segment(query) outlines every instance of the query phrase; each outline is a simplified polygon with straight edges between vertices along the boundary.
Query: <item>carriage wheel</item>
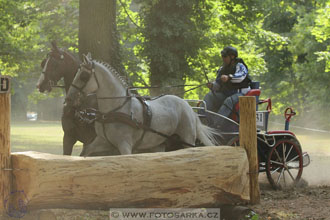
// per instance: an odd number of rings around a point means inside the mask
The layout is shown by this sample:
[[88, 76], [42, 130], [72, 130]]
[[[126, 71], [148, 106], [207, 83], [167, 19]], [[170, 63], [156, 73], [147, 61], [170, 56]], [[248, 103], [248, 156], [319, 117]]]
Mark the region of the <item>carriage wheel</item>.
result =
[[268, 180], [274, 189], [281, 189], [295, 186], [299, 181], [301, 177], [303, 169], [303, 162], [302, 153], [300, 145], [296, 140], [292, 139], [282, 139], [278, 140], [276, 144], [270, 151], [267, 159], [266, 170]]

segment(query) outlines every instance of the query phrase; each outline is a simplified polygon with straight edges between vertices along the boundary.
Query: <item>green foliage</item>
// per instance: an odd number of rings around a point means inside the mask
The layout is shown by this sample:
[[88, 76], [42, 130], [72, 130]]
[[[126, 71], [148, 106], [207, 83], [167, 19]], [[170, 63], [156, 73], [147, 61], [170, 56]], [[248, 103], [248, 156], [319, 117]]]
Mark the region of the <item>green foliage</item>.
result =
[[[260, 20], [261, 10], [258, 6], [260, 1], [247, 1], [247, 5], [232, 1], [189, 1], [185, 0], [171, 1], [150, 0], [146, 1], [133, 1], [130, 8], [138, 13], [128, 10], [129, 1], [121, 1], [125, 7], [119, 7], [121, 21], [125, 21], [126, 25], [121, 26], [119, 21], [118, 28], [122, 37], [122, 42], [128, 42], [129, 47], [124, 44], [127, 57], [132, 59], [123, 60], [128, 64], [125, 65], [131, 77], [138, 80], [132, 80], [137, 85], [149, 85], [198, 84], [207, 82], [204, 71], [210, 79], [215, 78], [215, 74], [221, 63], [220, 50], [230, 44], [236, 46], [240, 51], [241, 57], [245, 59], [248, 65], [252, 67], [250, 73], [257, 78], [266, 71], [265, 63], [262, 57], [262, 52], [250, 37], [256, 37], [258, 33], [256, 26], [261, 30]], [[185, 98], [202, 98], [208, 89], [204, 87], [186, 94]], [[133, 22], [127, 19], [127, 10], [131, 18]]]
[[[12, 107], [14, 115], [18, 114], [23, 115], [27, 110], [27, 108], [31, 109], [36, 108], [32, 101], [38, 98], [46, 99], [55, 95], [62, 95], [62, 92], [58, 93], [53, 93], [49, 96], [37, 94], [35, 87], [38, 78], [41, 72], [40, 63], [50, 49], [50, 40], [57, 40], [61, 46], [76, 51], [78, 39], [78, 0], [70, 1], [63, 1], [59, 0], [53, 1], [38, 0], [34, 1], [19, 0], [15, 1], [7, 0], [0, 0], [0, 70], [2, 75], [9, 75], [13, 77], [12, 88]], [[28, 97], [32, 98], [29, 102]]]
[[161, 0], [157, 1], [142, 1], [141, 13], [143, 22], [142, 34], [146, 38], [143, 42], [143, 48], [139, 51], [139, 55], [145, 59], [150, 69], [150, 83], [157, 86], [179, 84], [184, 84], [184, 79], [188, 76], [192, 75], [194, 70], [192, 65], [189, 65], [189, 61], [198, 54], [200, 48], [202, 48], [210, 42], [205, 36], [203, 30], [208, 28], [207, 18], [204, 15], [207, 7], [205, 2], [186, 0], [170, 1]]
[[[286, 106], [293, 106], [301, 116], [319, 115], [312, 120], [319, 120], [324, 128], [329, 126], [330, 112], [326, 111], [330, 106], [330, 88], [329, 84], [330, 78], [330, 24], [329, 20], [330, 8], [330, 0], [296, 1], [272, 0], [227, 0], [223, 1], [209, 0], [178, 0], [174, 1], [164, 0], [117, 0], [117, 28], [119, 35], [124, 66], [134, 86], [191, 84], [198, 85], [207, 83], [206, 75], [212, 81], [216, 76], [216, 71], [222, 63], [220, 52], [223, 47], [230, 45], [237, 47], [239, 51], [239, 56], [243, 58], [249, 67], [249, 71], [253, 79], [261, 82], [262, 90], [262, 98], [271, 97], [273, 101], [275, 114], [282, 114]], [[58, 90], [50, 95], [39, 94], [34, 87], [41, 70], [40, 63], [50, 49], [50, 40], [56, 40], [60, 46], [77, 54], [78, 42], [78, 32], [79, 0], [68, 1], [58, 0], [47, 1], [43, 0], [0, 0], [0, 73], [13, 76], [13, 109], [25, 110], [35, 108], [37, 101], [55, 96], [63, 96], [63, 92]], [[201, 98], [209, 91], [204, 85], [185, 94], [185, 98]], [[182, 92], [182, 88], [170, 92]], [[148, 90], [141, 93], [149, 94]]]
[[327, 44], [327, 46], [326, 50], [322, 51], [316, 52], [316, 54], [318, 57], [317, 61], [319, 62], [324, 61], [326, 62], [326, 71], [329, 72], [330, 70], [330, 48], [329, 44], [330, 40], [330, 2], [326, 2], [325, 4], [320, 4], [320, 8], [316, 10], [316, 13], [315, 24], [311, 29], [312, 34], [313, 34], [318, 42], [323, 44]]

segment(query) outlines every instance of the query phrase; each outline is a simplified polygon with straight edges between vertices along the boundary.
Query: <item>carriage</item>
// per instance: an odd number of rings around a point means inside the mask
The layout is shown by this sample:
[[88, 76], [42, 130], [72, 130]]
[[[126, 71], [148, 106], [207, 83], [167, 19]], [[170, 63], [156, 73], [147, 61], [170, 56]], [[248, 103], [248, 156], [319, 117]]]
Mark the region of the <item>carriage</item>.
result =
[[[274, 189], [281, 189], [294, 186], [299, 183], [302, 175], [303, 168], [309, 165], [310, 161], [308, 153], [303, 152], [300, 144], [295, 134], [289, 130], [290, 119], [296, 114], [291, 107], [285, 110], [285, 126], [284, 130], [268, 131], [268, 120], [272, 107], [270, 98], [263, 100], [259, 100], [260, 93], [260, 89], [251, 89], [245, 96], [255, 96], [257, 101], [256, 123], [257, 125], [257, 148], [259, 164], [259, 172], [265, 172], [269, 182]], [[214, 112], [208, 110], [205, 102], [201, 100], [187, 100], [193, 107], [198, 114], [203, 123], [219, 131], [218, 141], [223, 144], [231, 146], [239, 146], [239, 105], [237, 103], [230, 117], [228, 118]], [[265, 110], [258, 110], [260, 106], [267, 104]]]
[[[301, 178], [303, 167], [306, 167], [310, 162], [308, 154], [302, 152], [301, 146], [294, 133], [289, 130], [289, 124], [291, 117], [295, 114], [291, 107], [285, 111], [286, 124], [284, 130], [278, 131], [268, 131], [268, 118], [271, 111], [271, 99], [259, 100], [260, 89], [256, 86], [245, 95], [250, 96], [255, 96], [257, 101], [257, 106], [267, 103], [266, 111], [257, 111], [257, 142], [259, 165], [259, 172], [266, 172], [269, 181], [273, 188], [278, 189], [288, 186], [297, 184]], [[56, 44], [52, 43], [53, 48], [42, 63], [43, 71], [38, 81], [37, 86], [40, 92], [51, 90], [51, 83], [55, 85], [60, 78], [64, 77], [65, 87], [67, 93], [81, 61], [75, 59], [69, 54], [57, 48]], [[78, 139], [85, 144], [90, 144], [96, 135], [94, 129], [94, 121], [99, 110], [91, 111], [91, 115], [88, 115], [88, 111], [79, 112], [81, 117], [76, 118], [76, 114], [71, 114], [66, 117], [62, 117], [62, 124], [64, 131], [63, 146], [64, 154], [71, 154], [73, 145]], [[217, 138], [218, 142], [224, 145], [239, 146], [239, 108], [238, 104], [229, 119], [216, 113], [209, 111], [204, 103], [205, 108], [197, 104], [194, 108], [203, 124], [215, 129], [220, 132]], [[157, 131], [151, 128], [150, 122], [151, 118], [143, 117], [147, 119], [141, 124], [136, 124], [136, 120], [127, 120], [133, 118], [132, 111], [130, 115], [124, 115], [125, 123], [129, 121], [128, 126], [132, 127], [136, 130], [136, 125], [140, 125], [141, 129], [150, 131], [166, 139], [171, 139], [171, 137], [163, 134], [164, 125], [170, 121], [166, 119], [163, 124], [158, 121], [155, 125], [162, 125]], [[128, 88], [122, 87], [122, 94], [115, 97], [99, 97], [100, 100], [126, 100], [115, 109], [122, 108], [133, 96], [127, 96]], [[83, 84], [86, 85], [90, 78], [95, 78], [95, 70], [91, 68], [88, 78], [80, 77]], [[204, 136], [208, 132], [206, 126], [198, 125], [197, 133], [204, 129]], [[195, 140], [195, 136], [188, 141], [180, 142], [193, 147], [194, 143], [187, 143]], [[74, 121], [70, 125], [76, 125], [71, 129], [66, 129], [68, 122]], [[75, 122], [82, 119], [86, 122], [86, 115], [88, 123], [81, 124]], [[203, 103], [199, 100], [185, 100], [192, 103]], [[181, 137], [191, 136], [193, 132], [188, 131]], [[68, 60], [71, 62], [55, 62], [58, 60]], [[97, 86], [105, 81], [96, 81]], [[79, 87], [76, 86], [80, 92], [85, 86]], [[187, 105], [186, 111], [190, 112], [191, 108]], [[60, 64], [61, 66], [54, 69], [50, 68]], [[142, 104], [145, 109], [149, 109], [148, 105]], [[61, 76], [58, 70], [65, 70]], [[208, 138], [204, 138], [204, 143], [209, 142]], [[67, 63], [74, 63], [75, 65], [66, 66]], [[168, 119], [172, 119], [174, 115], [169, 115]], [[140, 130], [143, 139], [145, 133]], [[83, 137], [76, 136], [72, 136], [72, 134], [78, 134]], [[54, 65], [46, 65], [54, 61]], [[94, 97], [92, 104], [97, 100]], [[104, 122], [103, 124], [103, 134], [104, 132]], [[108, 88], [107, 84], [103, 85]], [[191, 118], [195, 117], [194, 113]], [[89, 65], [88, 61], [85, 65]], [[158, 98], [156, 102], [162, 98]], [[118, 82], [119, 85], [123, 83]], [[106, 94], [112, 94], [111, 92]], [[103, 117], [108, 115], [102, 115]], [[180, 104], [185, 105], [185, 103]]]

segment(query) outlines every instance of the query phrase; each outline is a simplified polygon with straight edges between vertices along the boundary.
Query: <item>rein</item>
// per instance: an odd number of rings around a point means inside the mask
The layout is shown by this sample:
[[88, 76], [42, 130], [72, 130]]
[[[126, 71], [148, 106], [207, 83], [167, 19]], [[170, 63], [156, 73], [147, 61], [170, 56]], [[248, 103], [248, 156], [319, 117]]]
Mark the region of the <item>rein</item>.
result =
[[183, 87], [187, 87], [200, 86], [198, 85], [176, 85], [172, 86], [149, 86], [139, 87], [135, 87], [133, 86], [128, 88], [133, 90], [136, 89], [146, 89], [161, 88], [172, 88]]
[[[126, 124], [134, 128], [143, 129], [144, 131], [142, 135], [135, 145], [135, 147], [139, 145], [142, 141], [147, 130], [148, 131], [154, 133], [168, 139], [172, 139], [172, 137], [161, 132], [157, 131], [150, 127], [151, 117], [151, 110], [145, 99], [141, 96], [135, 97], [140, 100], [143, 106], [145, 112], [149, 113], [144, 116], [145, 120], [144, 122], [140, 122], [136, 120], [133, 116], [131, 111], [131, 115], [117, 111], [123, 107], [134, 97], [129, 92], [131, 88], [126, 88], [126, 96], [108, 97], [99, 97], [96, 99], [114, 99], [125, 98], [125, 101], [121, 105], [110, 111], [106, 113], [102, 113], [96, 109], [95, 113], [96, 117], [95, 120], [101, 123], [103, 131], [104, 136], [109, 144], [113, 145], [111, 141], [108, 138], [105, 131], [106, 129], [104, 124], [109, 123], [120, 122]], [[99, 89], [99, 84], [94, 68], [94, 61], [91, 68], [85, 68], [88, 70], [90, 75], [88, 81], [93, 74], [96, 81]], [[88, 80], [82, 87], [78, 87], [73, 83], [70, 85], [75, 88], [80, 92], [84, 94], [82, 90], [86, 87]], [[192, 147], [196, 146], [181, 140], [178, 140], [181, 144], [186, 145]], [[187, 91], [189, 91], [198, 88], [205, 84], [201, 84]], [[185, 86], [183, 85], [179, 85], [177, 86], [172, 86], [174, 87]], [[148, 121], [148, 123], [145, 122]]]

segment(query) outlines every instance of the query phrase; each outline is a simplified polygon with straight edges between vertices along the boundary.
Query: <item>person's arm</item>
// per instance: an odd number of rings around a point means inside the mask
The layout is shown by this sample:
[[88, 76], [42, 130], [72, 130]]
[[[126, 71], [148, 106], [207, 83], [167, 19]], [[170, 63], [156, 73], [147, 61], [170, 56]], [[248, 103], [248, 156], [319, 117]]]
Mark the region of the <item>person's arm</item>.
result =
[[220, 71], [222, 68], [221, 66], [217, 71], [217, 76], [215, 81], [211, 83], [210, 84], [209, 88], [215, 91], [216, 91], [220, 89], [221, 77]]
[[246, 77], [248, 73], [248, 71], [246, 67], [241, 63], [237, 63], [236, 68], [236, 72], [232, 75], [231, 73], [229, 76], [229, 80], [233, 83], [241, 83]]

